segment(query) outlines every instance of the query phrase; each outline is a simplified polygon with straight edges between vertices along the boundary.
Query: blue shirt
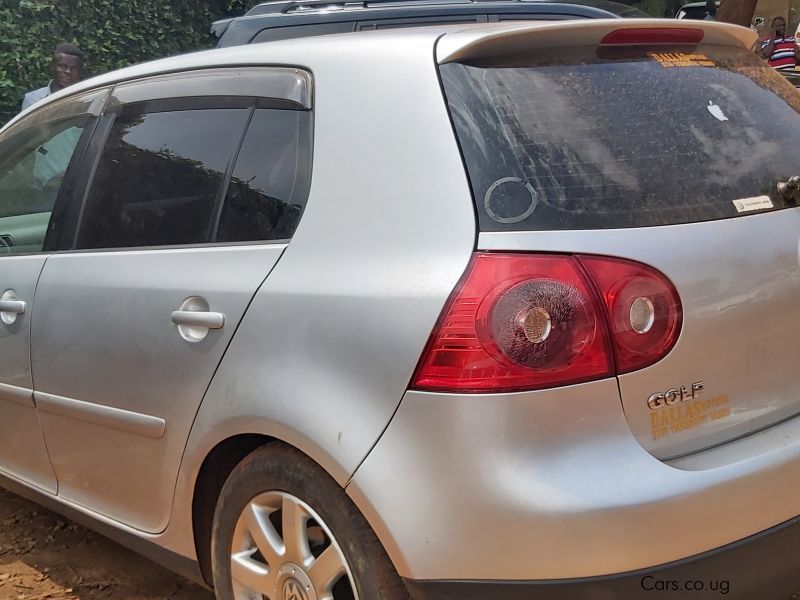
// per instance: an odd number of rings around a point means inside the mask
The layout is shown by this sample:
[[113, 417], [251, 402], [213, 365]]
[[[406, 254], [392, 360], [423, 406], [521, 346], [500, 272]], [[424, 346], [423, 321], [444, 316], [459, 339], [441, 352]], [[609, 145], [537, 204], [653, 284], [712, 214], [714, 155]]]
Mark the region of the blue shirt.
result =
[[26, 109], [32, 105], [48, 96], [52, 93], [51, 86], [53, 82], [52, 81], [46, 86], [27, 93], [25, 95], [22, 102], [22, 110]]

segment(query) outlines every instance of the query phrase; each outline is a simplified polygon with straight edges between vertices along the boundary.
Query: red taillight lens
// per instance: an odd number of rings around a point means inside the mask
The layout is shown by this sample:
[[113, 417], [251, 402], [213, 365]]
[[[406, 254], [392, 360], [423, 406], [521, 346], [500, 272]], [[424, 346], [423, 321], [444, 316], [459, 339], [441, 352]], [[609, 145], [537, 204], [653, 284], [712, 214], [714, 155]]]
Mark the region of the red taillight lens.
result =
[[470, 392], [527, 390], [580, 382], [611, 375], [613, 371], [605, 324], [593, 291], [576, 259], [570, 256], [503, 254], [476, 254], [460, 289], [456, 291], [434, 332], [413, 380], [415, 389]]
[[695, 28], [631, 28], [615, 30], [605, 35], [601, 41], [601, 45], [664, 45], [687, 44], [698, 44], [704, 39], [704, 30]]
[[641, 368], [662, 358], [674, 345], [681, 326], [680, 302], [674, 287], [663, 275], [646, 266], [623, 260], [597, 257], [537, 254], [478, 253], [444, 311], [433, 333], [412, 381], [412, 387], [423, 390], [465, 392], [505, 392], [555, 387], [598, 379]]
[[617, 373], [627, 373], [650, 365], [664, 357], [672, 348], [677, 341], [682, 321], [682, 309], [679, 296], [671, 282], [659, 272], [644, 265], [618, 259], [585, 256], [580, 258], [597, 286], [607, 311], [612, 339], [615, 347]]

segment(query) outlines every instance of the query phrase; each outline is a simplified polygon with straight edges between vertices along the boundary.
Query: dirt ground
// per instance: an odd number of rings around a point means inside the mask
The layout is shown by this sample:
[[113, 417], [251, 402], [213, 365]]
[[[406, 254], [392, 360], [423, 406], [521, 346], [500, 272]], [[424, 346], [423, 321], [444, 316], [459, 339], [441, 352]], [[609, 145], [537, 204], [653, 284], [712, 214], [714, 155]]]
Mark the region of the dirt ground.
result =
[[213, 594], [109, 540], [17, 496], [0, 490], [0, 600], [213, 600]]

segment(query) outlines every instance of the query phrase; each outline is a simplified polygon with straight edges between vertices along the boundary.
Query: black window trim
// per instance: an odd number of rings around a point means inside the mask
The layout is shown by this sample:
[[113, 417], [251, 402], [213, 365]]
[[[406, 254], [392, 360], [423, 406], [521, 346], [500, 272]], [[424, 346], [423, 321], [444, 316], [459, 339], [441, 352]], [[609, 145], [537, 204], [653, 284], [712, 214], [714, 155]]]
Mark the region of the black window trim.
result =
[[69, 236], [71, 232], [70, 223], [70, 209], [75, 203], [75, 198], [81, 195], [82, 190], [80, 177], [84, 159], [90, 152], [91, 144], [100, 121], [99, 117], [90, 117], [89, 121], [85, 127], [71, 158], [62, 184], [53, 207], [43, 243], [43, 252], [48, 252], [58, 248], [62, 236]]
[[219, 225], [228, 191], [235, 166], [248, 131], [252, 122], [256, 110], [256, 106], [252, 106], [234, 151], [229, 158], [223, 178], [214, 204], [207, 234], [207, 241], [210, 243], [218, 243], [216, 239], [218, 234]]
[[80, 227], [84, 217], [85, 208], [100, 161], [101, 156], [119, 111], [105, 111], [95, 129], [77, 179], [80, 183], [79, 194], [75, 194], [65, 216], [68, 220], [70, 236], [64, 235], [57, 246], [60, 251], [71, 251], [76, 249]]

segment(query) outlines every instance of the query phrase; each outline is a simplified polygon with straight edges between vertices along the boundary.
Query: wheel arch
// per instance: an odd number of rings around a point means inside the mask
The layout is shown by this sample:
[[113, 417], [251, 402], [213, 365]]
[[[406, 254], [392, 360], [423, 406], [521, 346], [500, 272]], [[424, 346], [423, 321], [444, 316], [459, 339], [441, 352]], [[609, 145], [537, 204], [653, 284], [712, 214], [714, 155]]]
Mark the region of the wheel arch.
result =
[[207, 585], [213, 586], [211, 567], [211, 533], [214, 514], [219, 495], [226, 480], [238, 463], [255, 450], [267, 444], [278, 442], [276, 438], [264, 434], [242, 433], [224, 439], [215, 445], [207, 454], [201, 464], [194, 482], [191, 507], [191, 519], [194, 547], [202, 576]]
[[205, 453], [194, 477], [191, 492], [191, 523], [194, 548], [202, 576], [207, 585], [212, 586], [211, 563], [211, 528], [218, 499], [223, 486], [233, 469], [246, 457], [256, 450], [268, 444], [277, 444], [295, 449], [305, 455], [333, 477], [343, 489], [349, 477], [342, 478], [341, 466], [331, 470], [329, 461], [321, 461], [318, 452], [309, 452], [309, 448], [289, 441], [290, 436], [286, 436], [264, 433], [264, 429], [246, 430], [236, 433], [230, 432], [213, 443]]

